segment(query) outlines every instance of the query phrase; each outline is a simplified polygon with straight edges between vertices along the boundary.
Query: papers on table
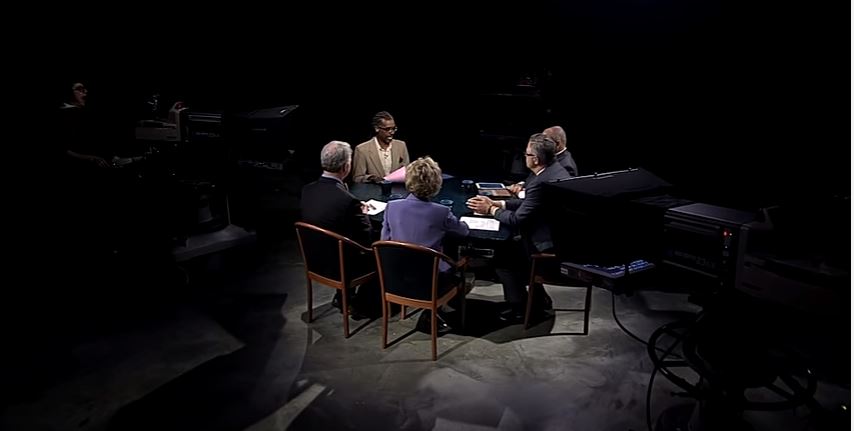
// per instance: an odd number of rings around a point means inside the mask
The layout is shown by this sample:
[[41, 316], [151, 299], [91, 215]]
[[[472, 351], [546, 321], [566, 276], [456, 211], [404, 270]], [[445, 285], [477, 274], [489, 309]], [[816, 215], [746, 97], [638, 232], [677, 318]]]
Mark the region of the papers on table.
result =
[[464, 217], [466, 216], [460, 218], [460, 221], [465, 222], [470, 229], [492, 231], [499, 231], [500, 222], [497, 220], [492, 218], [472, 217]]
[[405, 182], [406, 166], [404, 166], [390, 173], [384, 177], [385, 180], [393, 182], [401, 183]]
[[380, 213], [384, 211], [386, 207], [387, 203], [372, 199], [364, 203], [369, 207], [366, 214], [371, 215], [375, 215]]

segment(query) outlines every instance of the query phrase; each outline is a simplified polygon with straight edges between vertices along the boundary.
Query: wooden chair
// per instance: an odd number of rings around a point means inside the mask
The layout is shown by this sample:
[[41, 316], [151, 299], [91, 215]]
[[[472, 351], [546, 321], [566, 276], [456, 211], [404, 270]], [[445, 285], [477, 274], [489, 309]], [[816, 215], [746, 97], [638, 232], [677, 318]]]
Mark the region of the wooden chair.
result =
[[[530, 321], [534, 296], [534, 286], [539, 286], [542, 290], [542, 284], [572, 286], [560, 279], [559, 272], [550, 277], [546, 274], [545, 267], [550, 264], [554, 265], [558, 263], [555, 254], [547, 253], [539, 253], [531, 255], [531, 267], [528, 287], [528, 295], [524, 320], [524, 328], [527, 330], [530, 326]], [[588, 334], [592, 291], [592, 285], [588, 284], [586, 288], [586, 294], [584, 310], [584, 325], [583, 334]], [[569, 310], [572, 311], [581, 311], [579, 310]]]
[[[376, 271], [370, 258], [371, 249], [363, 246], [352, 240], [328, 230], [303, 222], [296, 222], [295, 227], [301, 254], [305, 267], [307, 283], [307, 295], [308, 321], [313, 322], [313, 298], [312, 285], [313, 281], [323, 284], [341, 291], [343, 317], [345, 338], [349, 338], [349, 314], [348, 291], [369, 281], [376, 277]], [[369, 263], [368, 267], [356, 265], [355, 261], [360, 259]]]
[[461, 269], [466, 265], [466, 259], [456, 262], [446, 255], [430, 248], [415, 244], [396, 241], [376, 241], [373, 245], [379, 276], [382, 297], [383, 325], [382, 348], [388, 348], [388, 322], [391, 303], [402, 305], [401, 320], [405, 318], [407, 306], [431, 311], [431, 326], [432, 360], [437, 360], [437, 312], [439, 307], [447, 303], [456, 296], [460, 295], [461, 309], [461, 324], [465, 323], [465, 295], [464, 278], [460, 277], [459, 283], [455, 285], [442, 285], [440, 278], [439, 263], [443, 260], [450, 264], [452, 268]]

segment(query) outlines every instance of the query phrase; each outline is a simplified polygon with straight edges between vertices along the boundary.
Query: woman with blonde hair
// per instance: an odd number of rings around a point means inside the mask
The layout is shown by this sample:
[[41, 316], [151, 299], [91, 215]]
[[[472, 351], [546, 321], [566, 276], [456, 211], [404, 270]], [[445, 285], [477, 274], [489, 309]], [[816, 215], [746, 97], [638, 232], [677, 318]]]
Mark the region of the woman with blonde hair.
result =
[[[442, 184], [442, 174], [439, 166], [430, 156], [417, 159], [406, 167], [405, 185], [410, 194], [405, 198], [389, 202], [385, 211], [381, 239], [409, 242], [428, 247], [443, 252], [442, 243], [446, 234], [465, 236], [469, 234], [469, 227], [455, 216], [449, 207], [431, 201], [440, 191]], [[442, 260], [439, 267], [441, 279], [450, 282], [455, 278], [448, 271], [451, 266]], [[440, 320], [438, 324], [441, 333], [450, 330], [446, 323]], [[430, 313], [424, 313], [421, 317], [425, 316], [429, 317]], [[420, 327], [423, 322], [418, 322]]]

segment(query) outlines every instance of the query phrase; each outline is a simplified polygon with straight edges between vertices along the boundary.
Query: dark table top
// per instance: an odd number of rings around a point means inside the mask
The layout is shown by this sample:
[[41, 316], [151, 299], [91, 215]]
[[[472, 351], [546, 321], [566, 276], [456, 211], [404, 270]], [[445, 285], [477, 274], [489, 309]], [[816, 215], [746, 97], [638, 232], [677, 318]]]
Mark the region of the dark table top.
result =
[[[453, 177], [443, 180], [443, 185], [438, 195], [431, 200], [438, 203], [443, 200], [453, 200], [452, 212], [458, 217], [467, 216], [475, 216], [471, 210], [467, 208], [466, 203], [467, 199], [475, 195], [476, 191], [468, 191], [463, 188], [461, 179]], [[384, 196], [380, 184], [357, 183], [350, 186], [351, 193], [361, 200], [366, 201], [372, 199], [384, 202], [396, 199], [405, 198], [408, 194], [403, 183], [393, 183], [390, 195]], [[511, 229], [502, 224], [498, 232], [479, 230], [470, 230], [469, 238], [477, 239], [502, 240], [510, 239], [512, 233]], [[383, 223], [384, 212], [369, 217], [376, 223]]]

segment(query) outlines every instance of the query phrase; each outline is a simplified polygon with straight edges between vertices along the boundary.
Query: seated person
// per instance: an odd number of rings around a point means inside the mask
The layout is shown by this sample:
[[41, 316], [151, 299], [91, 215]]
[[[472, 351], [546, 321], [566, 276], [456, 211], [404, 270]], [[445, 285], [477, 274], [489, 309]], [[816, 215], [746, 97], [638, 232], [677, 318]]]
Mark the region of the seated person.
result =
[[[526, 198], [501, 201], [494, 201], [485, 196], [474, 196], [467, 201], [467, 207], [479, 214], [490, 214], [501, 223], [519, 231], [522, 241], [511, 241], [496, 250], [495, 261], [497, 274], [503, 285], [505, 298], [510, 308], [502, 316], [502, 320], [514, 322], [521, 321], [524, 316], [524, 308], [527, 297], [526, 286], [530, 266], [528, 260], [531, 254], [550, 252], [554, 247], [549, 226], [546, 221], [547, 204], [543, 183], [568, 179], [570, 174], [555, 160], [556, 143], [541, 132], [530, 137], [525, 153], [526, 165], [531, 172], [526, 182]], [[551, 299], [546, 294], [539, 305], [540, 311], [551, 308]]]
[[[566, 148], [567, 139], [565, 131], [559, 126], [553, 126], [544, 130], [542, 133], [551, 139], [555, 142], [555, 162], [562, 166], [566, 170], [570, 177], [578, 176], [577, 166], [571, 154]], [[524, 181], [509, 186], [508, 188], [512, 193], [517, 194], [524, 189]]]
[[[343, 181], [350, 173], [352, 149], [348, 143], [340, 141], [331, 141], [323, 147], [321, 154], [322, 176], [316, 181], [303, 186], [300, 205], [302, 221], [333, 231], [369, 248], [371, 243], [371, 225], [364, 211], [364, 204], [350, 193]], [[368, 254], [356, 258], [355, 264], [359, 272], [367, 272], [376, 267], [373, 255]], [[358, 297], [354, 298], [355, 302], [370, 305], [379, 303], [375, 295], [365, 293], [372, 287], [367, 285], [360, 286]], [[333, 306], [341, 309], [339, 290], [333, 300]], [[359, 313], [354, 313], [354, 319], [361, 317]]]
[[[454, 215], [448, 207], [429, 201], [441, 191], [442, 177], [440, 166], [429, 157], [421, 157], [407, 166], [405, 181], [406, 189], [411, 193], [404, 199], [390, 201], [385, 210], [381, 239], [402, 241], [418, 244], [442, 252], [442, 241], [447, 233], [466, 237], [469, 232], [468, 226]], [[450, 264], [440, 260], [440, 282], [445, 286], [459, 280], [452, 274]], [[437, 324], [441, 332], [447, 332], [450, 327], [441, 319]], [[426, 323], [429, 328], [429, 313], [423, 313], [419, 326]]]
[[381, 111], [374, 115], [372, 122], [375, 136], [370, 140], [360, 144], [356, 147], [353, 164], [353, 181], [357, 183], [377, 183], [382, 182], [384, 177], [398, 169], [409, 164], [409, 156], [406, 144], [404, 141], [394, 139], [394, 135], [397, 129], [394, 119], [387, 111]]
[[543, 134], [555, 141], [556, 145], [555, 162], [561, 165], [571, 177], [578, 176], [578, 171], [577, 166], [571, 154], [567, 148], [567, 138], [566, 133], [562, 127], [558, 126], [553, 126], [544, 130]]

